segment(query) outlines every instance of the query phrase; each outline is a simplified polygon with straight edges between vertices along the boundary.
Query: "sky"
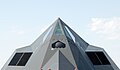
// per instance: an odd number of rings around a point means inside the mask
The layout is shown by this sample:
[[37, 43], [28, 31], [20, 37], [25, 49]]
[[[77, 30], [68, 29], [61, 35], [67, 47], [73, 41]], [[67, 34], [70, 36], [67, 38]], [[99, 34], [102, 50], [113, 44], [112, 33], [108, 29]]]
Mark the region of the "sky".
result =
[[104, 48], [105, 50], [120, 69], [120, 44], [120, 0], [0, 0], [0, 53], [0, 69], [2, 68], [5, 63], [9, 58], [11, 56], [15, 49], [29, 45], [37, 39], [45, 30], [48, 27], [59, 17], [69, 26], [87, 42], [92, 45], [98, 46]]

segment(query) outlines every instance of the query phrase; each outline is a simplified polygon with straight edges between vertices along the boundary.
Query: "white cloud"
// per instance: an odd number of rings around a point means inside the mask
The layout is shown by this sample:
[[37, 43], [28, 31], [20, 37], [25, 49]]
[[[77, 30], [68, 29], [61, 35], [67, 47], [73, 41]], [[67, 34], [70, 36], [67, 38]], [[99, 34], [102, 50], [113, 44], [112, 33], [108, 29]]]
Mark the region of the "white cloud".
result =
[[92, 21], [90, 25], [91, 30], [96, 32], [97, 33], [101, 34], [105, 36], [107, 37], [105, 38], [112, 39], [120, 39], [120, 17], [115, 17], [113, 18], [92, 18], [91, 21]]
[[16, 35], [21, 35], [25, 34], [25, 30], [22, 29], [22, 27], [15, 25], [13, 25], [12, 27], [11, 25], [10, 32]]
[[25, 31], [21, 30], [15, 30], [11, 31], [11, 32], [18, 35], [22, 35], [25, 34]]

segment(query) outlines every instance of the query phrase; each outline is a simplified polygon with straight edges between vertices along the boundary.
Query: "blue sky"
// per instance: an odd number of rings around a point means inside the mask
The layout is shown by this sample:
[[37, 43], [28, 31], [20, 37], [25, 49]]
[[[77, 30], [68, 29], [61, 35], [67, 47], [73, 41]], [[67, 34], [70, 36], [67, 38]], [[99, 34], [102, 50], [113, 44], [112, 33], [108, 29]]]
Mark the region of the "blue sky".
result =
[[1, 53], [0, 54], [0, 70], [5, 63], [11, 55], [16, 48], [22, 47], [26, 46], [30, 44], [50, 25], [59, 17], [75, 31], [86, 41], [91, 44], [94, 45], [98, 46], [103, 47], [110, 56], [119, 67], [120, 69], [120, 50], [119, 52], [120, 46], [120, 0], [0, 0], [0, 45], [0, 49]]

